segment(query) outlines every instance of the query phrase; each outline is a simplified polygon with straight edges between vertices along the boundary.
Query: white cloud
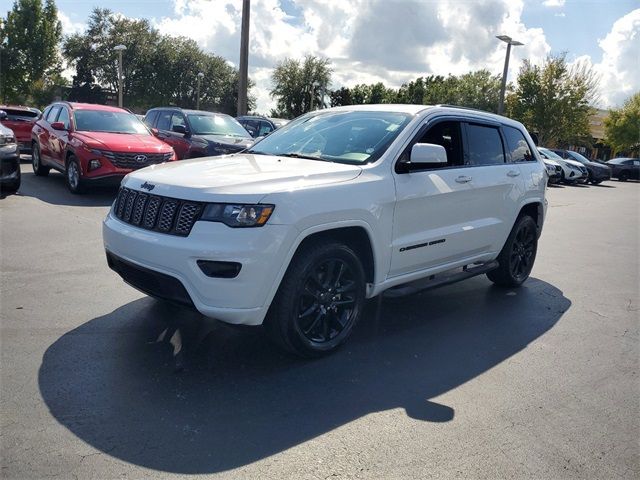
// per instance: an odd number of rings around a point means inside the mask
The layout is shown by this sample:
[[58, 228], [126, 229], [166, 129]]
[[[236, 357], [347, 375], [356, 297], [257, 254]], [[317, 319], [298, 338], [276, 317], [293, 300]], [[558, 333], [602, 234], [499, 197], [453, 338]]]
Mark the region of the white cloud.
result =
[[565, 0], [544, 0], [542, 3], [543, 6], [548, 7], [563, 7], [565, 3]]
[[58, 19], [62, 25], [62, 31], [65, 36], [83, 32], [86, 28], [86, 24], [82, 22], [75, 22], [71, 20], [71, 18], [64, 13], [58, 9]]
[[[419, 0], [352, 0], [348, 2], [325, 0], [299, 0], [295, 3], [296, 17], [288, 16], [279, 0], [254, 0], [251, 5], [249, 74], [256, 84], [252, 94], [257, 96], [258, 110], [266, 113], [275, 105], [269, 94], [271, 68], [287, 57], [300, 59], [309, 54], [328, 58], [334, 67], [333, 88], [380, 81], [391, 87], [399, 87], [402, 83], [420, 76], [434, 74], [441, 75], [466, 73], [471, 70], [486, 68], [495, 74], [501, 73], [506, 45], [496, 39], [494, 35], [507, 34], [526, 44], [512, 50], [509, 79], [514, 79], [523, 58], [539, 62], [551, 51], [542, 29], [526, 27], [522, 21], [523, 0], [481, 0], [465, 3], [462, 9], [458, 0], [434, 0], [427, 2]], [[239, 1], [174, 0], [174, 15], [155, 20], [154, 24], [162, 33], [187, 36], [197, 41], [199, 46], [238, 64], [241, 6]]]
[[616, 21], [613, 25], [611, 30], [604, 38], [599, 40], [598, 43], [603, 52], [601, 61], [596, 64], [590, 56], [581, 57], [576, 61], [582, 61], [592, 66], [600, 75], [600, 100], [603, 107], [619, 107], [629, 97], [640, 90], [640, 9], [636, 9]]

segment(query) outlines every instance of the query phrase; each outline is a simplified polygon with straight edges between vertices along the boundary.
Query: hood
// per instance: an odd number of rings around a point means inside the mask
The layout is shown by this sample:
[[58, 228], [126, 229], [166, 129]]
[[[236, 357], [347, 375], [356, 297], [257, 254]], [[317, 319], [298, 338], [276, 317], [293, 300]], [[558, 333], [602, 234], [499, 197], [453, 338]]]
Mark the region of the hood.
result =
[[74, 132], [74, 136], [87, 144], [92, 148], [95, 148], [119, 152], [154, 153], [163, 153], [171, 151], [171, 147], [153, 136], [149, 134], [123, 134], [103, 132], [88, 132], [83, 131], [79, 132]]
[[238, 154], [225, 156], [209, 157], [153, 165], [129, 174], [123, 183], [129, 188], [140, 190], [141, 185], [146, 182], [151, 185], [155, 194], [199, 201], [248, 201], [257, 202], [267, 194], [283, 191], [288, 191], [347, 181], [356, 178], [363, 170], [358, 166], [311, 160], [252, 154]]
[[551, 165], [555, 167], [557, 166], [561, 166], [560, 163], [555, 160], [551, 159], [544, 158], [543, 160], [545, 164]]
[[562, 161], [566, 163], [568, 165], [572, 167], [580, 169], [580, 167], [584, 167], [587, 168], [582, 163], [574, 160], [568, 159], [563, 159]]
[[254, 143], [254, 139], [250, 136], [244, 137], [239, 137], [224, 135], [198, 135], [198, 137], [206, 141], [233, 147], [247, 148]]

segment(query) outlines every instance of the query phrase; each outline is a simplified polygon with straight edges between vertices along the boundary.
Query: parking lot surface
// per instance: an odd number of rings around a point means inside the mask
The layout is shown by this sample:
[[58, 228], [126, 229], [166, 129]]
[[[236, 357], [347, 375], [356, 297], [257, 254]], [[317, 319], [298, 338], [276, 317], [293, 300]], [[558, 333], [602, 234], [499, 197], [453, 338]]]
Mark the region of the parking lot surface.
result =
[[[116, 190], [103, 190], [78, 197], [67, 192], [60, 173], [37, 179], [24, 162], [21, 193], [0, 200], [1, 478], [177, 478], [192, 473], [220, 478], [487, 478], [636, 478], [640, 477], [639, 286], [639, 227], [640, 183], [610, 181], [601, 186], [553, 187], [548, 191], [549, 210], [532, 276], [520, 290], [502, 290], [483, 277], [399, 299], [374, 298], [350, 341], [334, 355], [308, 362], [283, 354], [267, 342], [259, 329], [233, 329], [146, 297], [123, 283], [106, 265], [100, 226]], [[182, 333], [187, 369], [176, 374], [170, 345], [157, 339], [178, 329]]]

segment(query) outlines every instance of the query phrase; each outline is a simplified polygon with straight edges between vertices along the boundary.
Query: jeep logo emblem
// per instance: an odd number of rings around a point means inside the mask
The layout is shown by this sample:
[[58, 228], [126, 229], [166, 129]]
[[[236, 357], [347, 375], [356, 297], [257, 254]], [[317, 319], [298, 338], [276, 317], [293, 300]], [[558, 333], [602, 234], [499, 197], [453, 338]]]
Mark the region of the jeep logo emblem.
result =
[[147, 159], [148, 158], [144, 155], [138, 155], [134, 158], [136, 162], [141, 163], [145, 162]]
[[153, 190], [155, 187], [155, 185], [153, 184], [151, 184], [145, 181], [141, 186], [140, 188], [148, 190], [149, 192]]

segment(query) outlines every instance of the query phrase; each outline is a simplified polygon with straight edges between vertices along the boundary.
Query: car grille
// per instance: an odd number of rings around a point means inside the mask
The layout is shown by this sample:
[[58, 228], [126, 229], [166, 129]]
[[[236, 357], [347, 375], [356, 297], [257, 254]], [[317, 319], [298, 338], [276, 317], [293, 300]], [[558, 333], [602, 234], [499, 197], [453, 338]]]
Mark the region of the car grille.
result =
[[135, 169], [143, 168], [150, 165], [162, 163], [170, 160], [173, 156], [173, 152], [163, 153], [133, 153], [129, 152], [125, 153], [122, 152], [102, 151], [101, 152], [111, 163], [120, 168]]
[[198, 219], [204, 207], [204, 203], [181, 200], [173, 198], [154, 195], [126, 188], [121, 188], [115, 201], [112, 210], [116, 217], [126, 223], [145, 229], [178, 236], [188, 236], [194, 224]]

